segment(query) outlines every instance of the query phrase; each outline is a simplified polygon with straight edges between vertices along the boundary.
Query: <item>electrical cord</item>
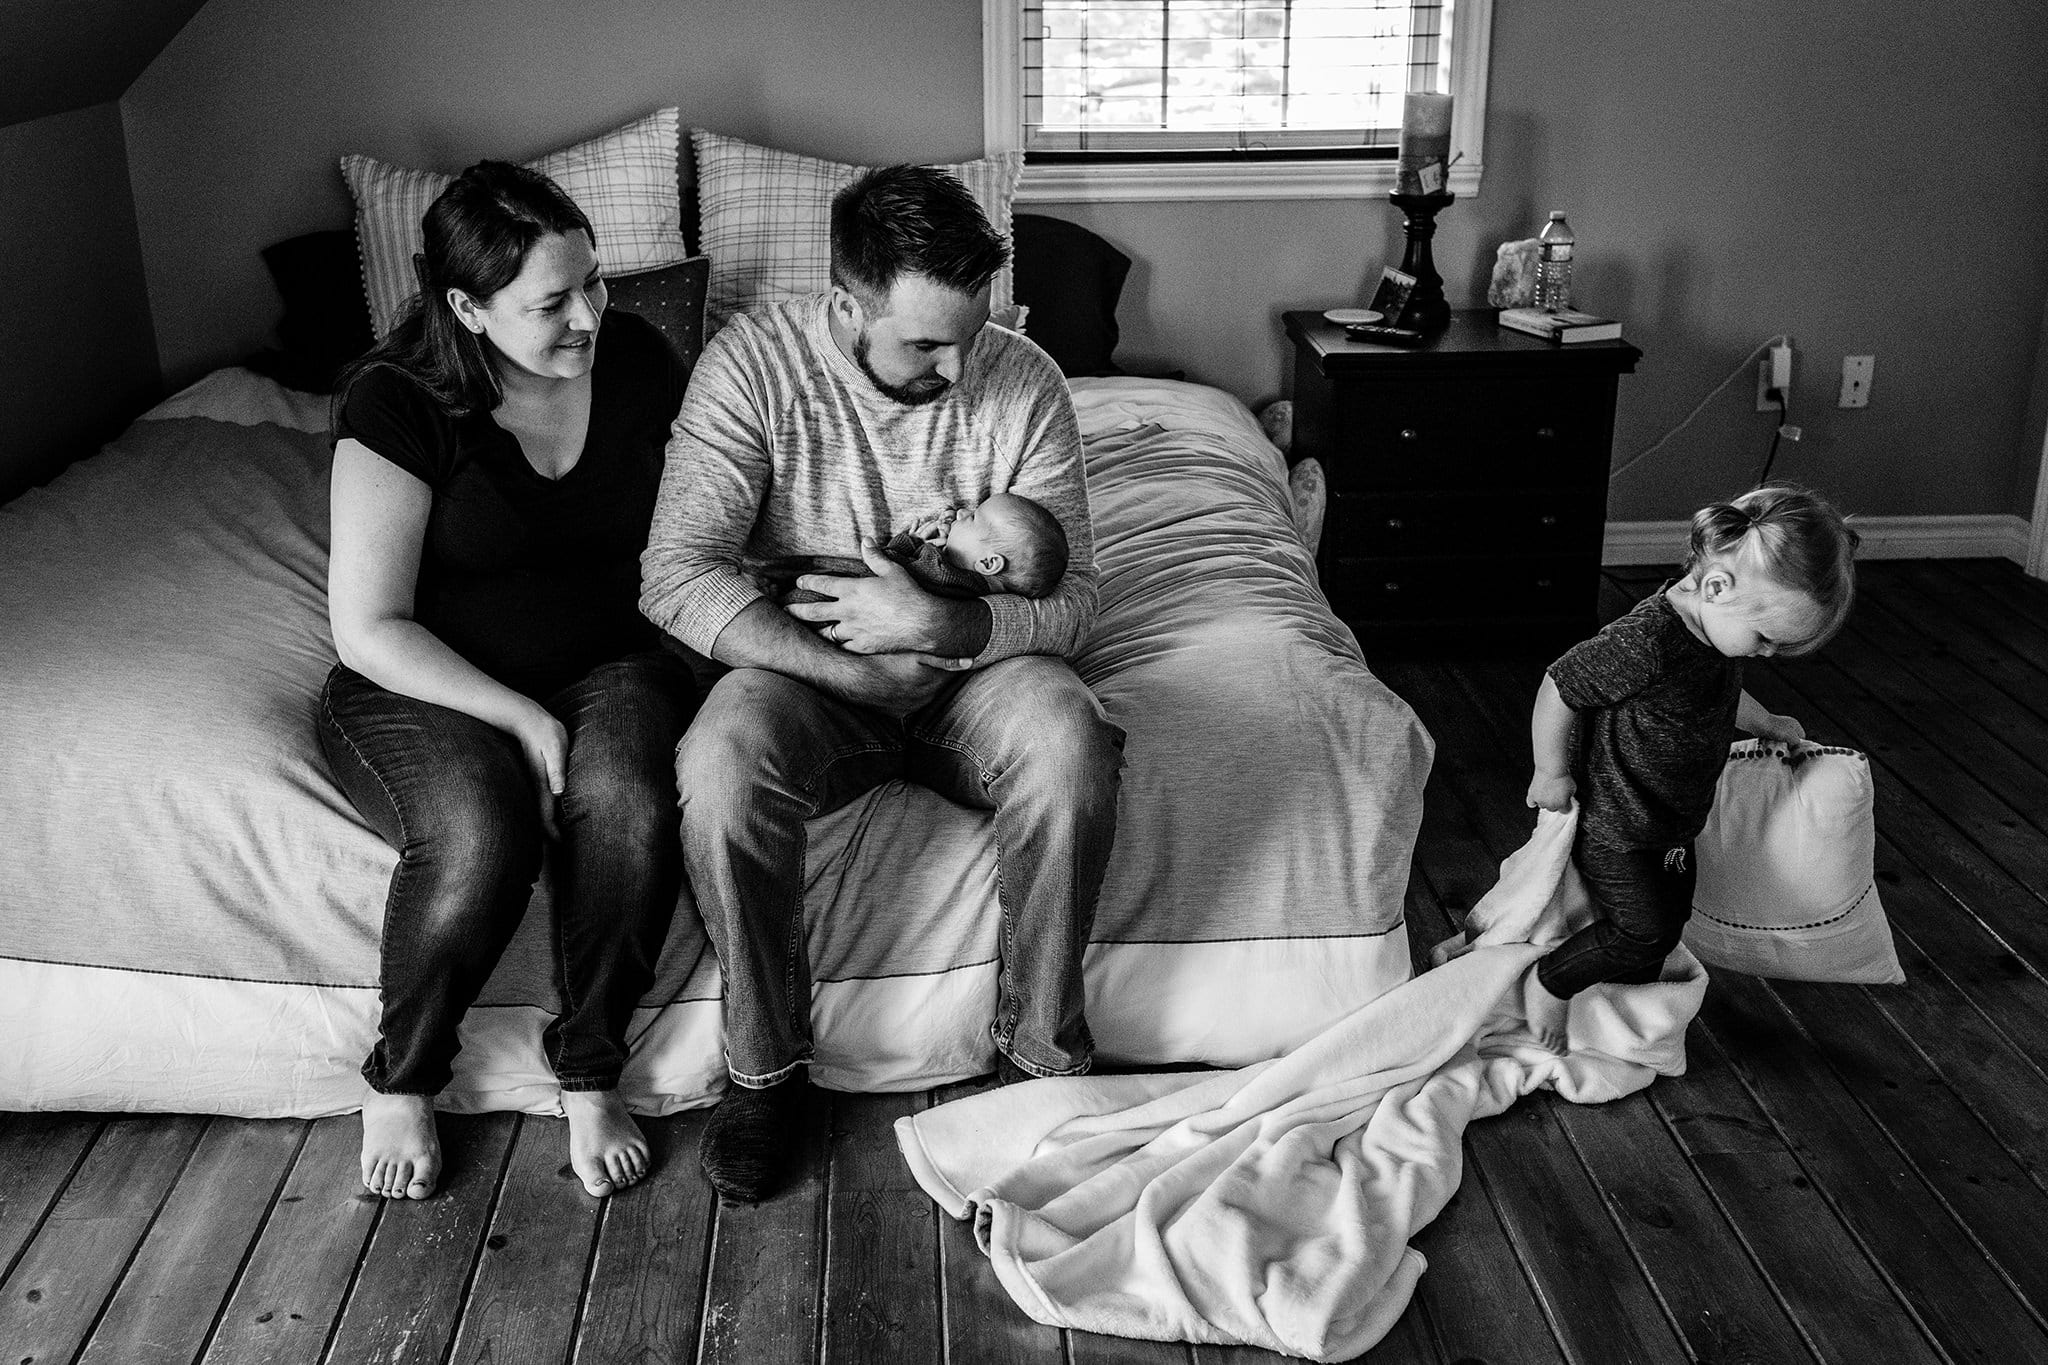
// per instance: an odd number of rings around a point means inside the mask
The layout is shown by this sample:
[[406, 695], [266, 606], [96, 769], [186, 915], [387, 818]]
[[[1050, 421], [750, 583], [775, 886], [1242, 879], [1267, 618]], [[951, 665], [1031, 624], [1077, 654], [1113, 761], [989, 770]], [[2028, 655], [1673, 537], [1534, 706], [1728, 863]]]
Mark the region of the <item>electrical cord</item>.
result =
[[1750, 369], [1772, 346], [1790, 343], [1786, 334], [1777, 334], [1767, 339], [1746, 356], [1724, 380], [1717, 385], [1685, 417], [1649, 446], [1610, 470], [1610, 481], [1617, 477], [1660, 449], [1704, 411], [1708, 404], [1741, 375], [1754, 372]]
[[1780, 422], [1774, 430], [1767, 455], [1753, 484], [1760, 486], [1766, 483], [1779, 449], [1780, 441], [1789, 427], [1789, 402], [1785, 390], [1773, 387], [1769, 392], [1776, 398], [1780, 408]]

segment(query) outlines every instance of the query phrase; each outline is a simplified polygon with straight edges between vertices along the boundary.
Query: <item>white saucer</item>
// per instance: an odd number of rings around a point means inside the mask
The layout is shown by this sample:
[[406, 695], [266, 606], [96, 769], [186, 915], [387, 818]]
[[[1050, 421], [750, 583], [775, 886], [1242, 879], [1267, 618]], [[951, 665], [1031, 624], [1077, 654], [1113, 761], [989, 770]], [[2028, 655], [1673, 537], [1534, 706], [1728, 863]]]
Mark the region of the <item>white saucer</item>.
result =
[[1325, 311], [1322, 315], [1327, 321], [1339, 326], [1367, 325], [1380, 323], [1384, 316], [1380, 311], [1360, 308], [1339, 308]]

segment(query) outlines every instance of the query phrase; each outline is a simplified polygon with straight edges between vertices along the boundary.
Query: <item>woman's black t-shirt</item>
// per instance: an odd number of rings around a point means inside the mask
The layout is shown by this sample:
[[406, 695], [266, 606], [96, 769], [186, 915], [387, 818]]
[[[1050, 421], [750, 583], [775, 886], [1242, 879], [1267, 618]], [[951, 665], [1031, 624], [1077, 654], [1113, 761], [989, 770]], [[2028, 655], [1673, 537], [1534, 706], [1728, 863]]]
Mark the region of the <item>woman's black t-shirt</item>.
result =
[[657, 644], [660, 632], [639, 613], [640, 556], [647, 539], [669, 431], [683, 397], [686, 375], [661, 334], [634, 314], [607, 313], [597, 338], [588, 433], [581, 458], [561, 479], [549, 480], [530, 466], [516, 438], [485, 413], [452, 418], [408, 376], [389, 367], [370, 370], [350, 387], [336, 427], [336, 439], [352, 438], [428, 485], [432, 493], [412, 618], [485, 673], [525, 694], [542, 700], [599, 664]]

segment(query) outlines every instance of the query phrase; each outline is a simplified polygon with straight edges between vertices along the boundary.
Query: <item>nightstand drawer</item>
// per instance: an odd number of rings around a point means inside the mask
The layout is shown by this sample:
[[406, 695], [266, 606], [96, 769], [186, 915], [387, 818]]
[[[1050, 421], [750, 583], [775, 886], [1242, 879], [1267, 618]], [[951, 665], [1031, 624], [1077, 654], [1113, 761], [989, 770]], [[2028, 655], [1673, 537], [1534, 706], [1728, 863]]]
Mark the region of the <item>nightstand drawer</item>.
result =
[[1445, 479], [1482, 478], [1501, 484], [1587, 484], [1605, 479], [1609, 445], [1607, 414], [1595, 400], [1576, 398], [1570, 388], [1497, 378], [1422, 382], [1402, 386], [1348, 385], [1335, 396], [1331, 434], [1341, 454], [1330, 462], [1328, 473], [1333, 487], [1441, 487]]
[[1502, 616], [1561, 617], [1592, 610], [1598, 593], [1598, 563], [1585, 557], [1406, 560], [1332, 555], [1328, 562], [1324, 588], [1346, 616], [1387, 620]]
[[1604, 529], [1604, 506], [1595, 503], [1580, 490], [1544, 489], [1485, 495], [1363, 493], [1332, 488], [1323, 536], [1332, 556], [1402, 557], [1425, 556], [1498, 557], [1509, 554], [1544, 555], [1596, 554]]

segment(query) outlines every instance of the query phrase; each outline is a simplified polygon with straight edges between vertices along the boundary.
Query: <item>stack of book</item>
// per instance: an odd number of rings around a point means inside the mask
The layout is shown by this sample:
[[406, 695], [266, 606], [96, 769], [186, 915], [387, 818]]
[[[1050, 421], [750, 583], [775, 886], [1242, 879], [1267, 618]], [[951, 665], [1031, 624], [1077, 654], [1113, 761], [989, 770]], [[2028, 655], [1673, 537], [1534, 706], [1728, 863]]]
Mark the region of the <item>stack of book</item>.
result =
[[1510, 308], [1500, 310], [1498, 325], [1564, 344], [1615, 339], [1620, 339], [1622, 326], [1619, 321], [1575, 310], [1548, 311], [1538, 308]]

